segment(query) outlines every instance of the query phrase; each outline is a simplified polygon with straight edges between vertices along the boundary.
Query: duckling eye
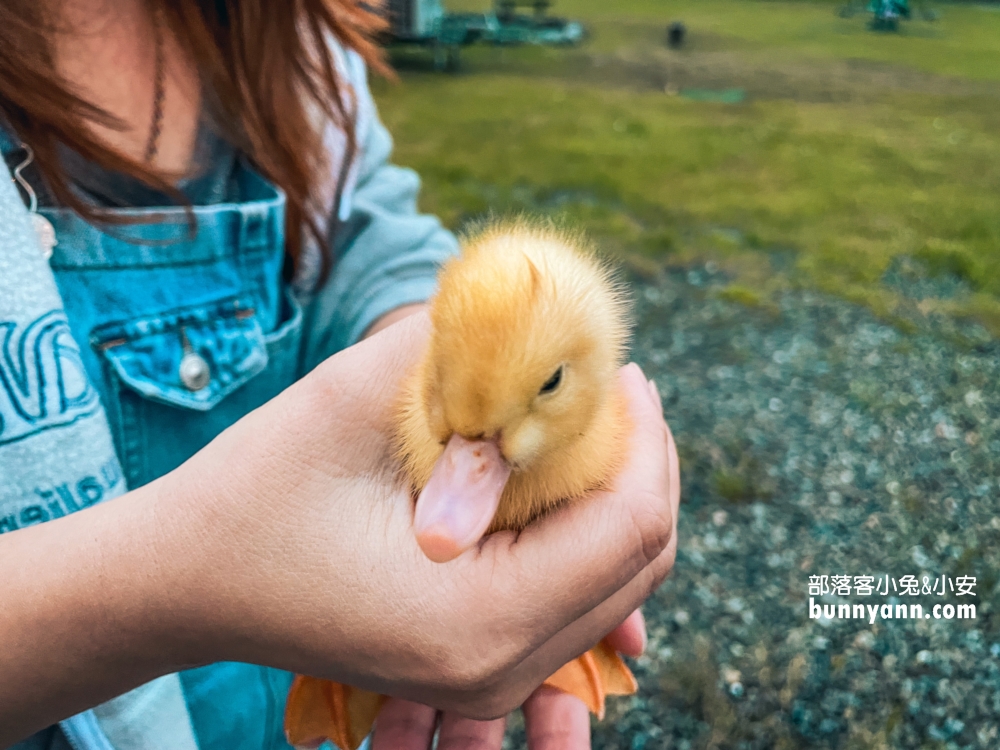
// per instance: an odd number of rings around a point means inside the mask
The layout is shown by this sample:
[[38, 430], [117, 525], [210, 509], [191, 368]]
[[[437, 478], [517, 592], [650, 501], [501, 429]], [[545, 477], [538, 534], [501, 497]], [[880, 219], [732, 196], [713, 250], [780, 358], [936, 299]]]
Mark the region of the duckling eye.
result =
[[539, 395], [544, 395], [554, 392], [559, 386], [562, 379], [564, 367], [560, 366], [550, 378], [544, 383], [539, 392]]

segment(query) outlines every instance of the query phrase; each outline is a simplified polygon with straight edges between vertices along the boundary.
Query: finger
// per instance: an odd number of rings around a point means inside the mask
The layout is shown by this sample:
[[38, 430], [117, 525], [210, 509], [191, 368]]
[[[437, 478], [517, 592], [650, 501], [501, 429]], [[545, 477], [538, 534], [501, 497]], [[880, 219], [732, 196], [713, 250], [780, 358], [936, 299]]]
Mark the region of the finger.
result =
[[398, 698], [389, 698], [383, 706], [376, 721], [371, 750], [429, 750], [437, 722], [437, 712], [434, 708]]
[[468, 719], [452, 713], [444, 713], [442, 717], [437, 748], [439, 750], [500, 750], [504, 736], [506, 719], [502, 718], [490, 721], [479, 721]]
[[[506, 696], [509, 705], [517, 705], [524, 702], [531, 687], [540, 684], [561, 666], [598, 643], [607, 631], [607, 621], [624, 621], [631, 612], [655, 590], [672, 567], [676, 552], [676, 535], [657, 560], [625, 586], [589, 613], [571, 623], [541, 646], [505, 675], [508, 685], [527, 685], [524, 693], [516, 693]], [[507, 706], [497, 702], [495, 711], [507, 710]]]
[[666, 547], [656, 559], [625, 586], [593, 610], [570, 624], [526, 657], [515, 667], [505, 675], [507, 686], [526, 685], [524, 694], [515, 689], [491, 702], [494, 715], [526, 701], [532, 687], [538, 685], [565, 663], [597, 644], [607, 631], [607, 622], [624, 622], [650, 594], [657, 589], [673, 566], [677, 551], [676, 513], [679, 496], [678, 462], [674, 450], [674, 458], [670, 463], [674, 468], [671, 478], [670, 491], [672, 508], [674, 512], [671, 537]]
[[587, 750], [591, 747], [589, 711], [582, 701], [573, 696], [551, 688], [541, 687], [532, 694], [522, 707], [525, 717], [528, 750]]
[[[676, 532], [681, 492], [679, 459], [672, 433], [668, 425], [664, 421], [663, 426], [666, 435], [668, 466], [665, 491], [668, 496], [672, 518], [672, 535], [667, 547], [651, 567], [662, 566], [667, 573], [672, 569], [676, 554], [677, 543]], [[612, 647], [626, 655], [639, 656], [644, 652], [648, 641], [644, 619], [640, 610], [636, 609], [625, 620], [622, 624], [607, 636]], [[543, 654], [572, 630], [585, 628], [587, 619], [597, 614], [596, 609], [552, 639], [524, 662], [523, 668], [528, 669], [532, 661], [541, 659]], [[649, 391], [660, 409], [660, 396], [654, 382], [649, 381]], [[616, 595], [616, 599], [627, 598], [628, 592], [624, 589]], [[643, 586], [641, 576], [629, 584]], [[601, 606], [608, 608], [615, 606], [616, 602], [608, 601]], [[653, 589], [657, 588], [660, 582], [654, 582]]]
[[666, 434], [668, 465], [669, 471], [666, 479], [668, 496], [672, 518], [672, 531], [671, 538], [666, 547], [656, 560], [626, 586], [585, 616], [572, 623], [562, 632], [551, 639], [523, 662], [519, 668], [526, 671], [531, 670], [533, 664], [544, 661], [546, 652], [557, 649], [557, 644], [565, 638], [574, 638], [577, 633], [586, 633], [583, 638], [594, 638], [593, 642], [587, 641], [588, 648], [595, 644], [599, 639], [591, 625], [591, 619], [601, 615], [601, 610], [622, 612], [621, 617], [625, 617], [630, 610], [626, 604], [632, 601], [633, 588], [637, 588], [641, 591], [648, 586], [649, 593], [655, 591], [672, 568], [675, 560], [677, 547], [677, 523], [681, 493], [679, 459], [673, 437], [668, 425], [664, 424]]
[[641, 610], [636, 609], [625, 621], [606, 636], [607, 643], [615, 650], [628, 656], [636, 657], [641, 655], [645, 650], [647, 643], [647, 635], [645, 623]]
[[[610, 490], [594, 491], [584, 500], [572, 503], [530, 525], [515, 540], [512, 534], [494, 534], [479, 549], [478, 568], [495, 596], [498, 619], [507, 621], [509, 627], [520, 627], [538, 643], [550, 637], [569, 620], [595, 610], [598, 605], [650, 567], [649, 581], [662, 578], [669, 567], [661, 556], [673, 538], [674, 516], [669, 500], [666, 426], [644, 376], [635, 364], [621, 369], [618, 380], [627, 398], [633, 427], [627, 463]], [[603, 636], [626, 618], [648, 593], [633, 589], [632, 606], [604, 624]], [[581, 642], [578, 652], [565, 654], [567, 660], [587, 649]]]

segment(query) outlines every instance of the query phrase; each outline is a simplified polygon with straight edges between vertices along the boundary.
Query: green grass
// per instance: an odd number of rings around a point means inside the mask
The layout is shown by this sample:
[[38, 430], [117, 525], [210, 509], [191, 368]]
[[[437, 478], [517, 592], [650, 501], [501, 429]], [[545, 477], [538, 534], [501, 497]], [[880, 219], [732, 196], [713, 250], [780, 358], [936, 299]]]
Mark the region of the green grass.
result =
[[[909, 66], [929, 72], [988, 80], [1000, 80], [997, 33], [1000, 23], [997, 7], [976, 6], [931, 5], [942, 14], [934, 24], [917, 21], [904, 25], [902, 34], [873, 36], [864, 28], [864, 18], [860, 15], [845, 20], [834, 13], [842, 2], [778, 2], [711, 0], [692, 2], [656, 0], [629, 0], [619, 3], [609, 3], [604, 0], [563, 1], [558, 3], [558, 13], [581, 16], [598, 23], [612, 26], [623, 18], [654, 23], [667, 19], [681, 18], [690, 28], [700, 32], [727, 37], [743, 50], [763, 51], [793, 61], [805, 55], [820, 59], [856, 58]], [[609, 34], [604, 49], [629, 41], [630, 36]], [[472, 8], [483, 7], [483, 3], [465, 2], [454, 5]]]
[[[681, 264], [711, 257], [730, 271], [738, 285], [765, 297], [781, 286], [808, 285], [866, 304], [889, 320], [915, 319], [933, 313], [976, 319], [1000, 335], [1000, 12], [992, 8], [946, 5], [938, 22], [911, 21], [899, 36], [868, 32], [863, 17], [839, 19], [833, 3], [718, 0], [560, 0], [553, 11], [586, 22], [591, 37], [578, 49], [472, 48], [464, 52], [462, 71], [457, 76], [431, 73], [420, 52], [397, 54], [403, 85], [376, 85], [382, 115], [397, 139], [397, 160], [418, 170], [426, 181], [422, 206], [456, 228], [482, 213], [527, 210], [583, 226], [610, 252]], [[958, 280], [915, 300], [885, 282], [886, 271], [904, 261], [911, 277]], [[745, 88], [747, 102], [734, 105], [685, 99], [684, 89], [723, 90]], [[690, 45], [676, 53], [661, 46], [665, 25], [682, 18], [689, 28]]]

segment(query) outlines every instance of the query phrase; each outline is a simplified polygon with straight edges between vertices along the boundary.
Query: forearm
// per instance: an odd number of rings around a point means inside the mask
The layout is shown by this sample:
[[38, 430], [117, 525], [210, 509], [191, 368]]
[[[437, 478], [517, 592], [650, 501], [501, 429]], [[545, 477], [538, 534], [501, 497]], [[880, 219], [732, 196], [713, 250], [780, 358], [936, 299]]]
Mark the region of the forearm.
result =
[[180, 561], [191, 560], [178, 519], [167, 519], [155, 483], [116, 499], [64, 518], [0, 537], [0, 569], [5, 573], [0, 620], [0, 747], [4, 747], [42, 728], [198, 659], [196, 650], [177, 635], [195, 636], [186, 626], [177, 567]]

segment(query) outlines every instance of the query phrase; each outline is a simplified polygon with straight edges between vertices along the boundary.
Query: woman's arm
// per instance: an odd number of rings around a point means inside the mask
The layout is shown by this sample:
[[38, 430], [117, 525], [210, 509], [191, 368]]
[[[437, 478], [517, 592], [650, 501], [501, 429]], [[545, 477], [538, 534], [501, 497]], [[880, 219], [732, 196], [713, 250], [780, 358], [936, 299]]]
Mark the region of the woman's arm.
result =
[[499, 533], [448, 565], [433, 564], [422, 555], [412, 535], [412, 500], [394, 476], [389, 434], [396, 388], [425, 343], [427, 318], [418, 314], [325, 362], [311, 375], [233, 426], [176, 471], [127, 495], [59, 520], [0, 536], [0, 566], [6, 573], [0, 624], [0, 747], [163, 673], [195, 664], [224, 660], [260, 663], [337, 680], [481, 718], [501, 715], [517, 705], [553, 670], [607, 634], [657, 586], [673, 564], [677, 477], [669, 472], [666, 426], [644, 378], [634, 365], [624, 369], [621, 380], [631, 399], [636, 428], [632, 464], [620, 478], [613, 501], [576, 504], [545, 519], [519, 536]]

